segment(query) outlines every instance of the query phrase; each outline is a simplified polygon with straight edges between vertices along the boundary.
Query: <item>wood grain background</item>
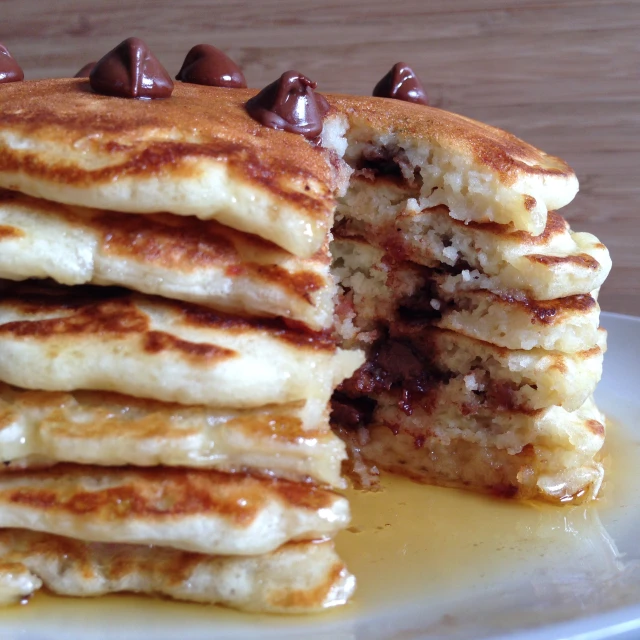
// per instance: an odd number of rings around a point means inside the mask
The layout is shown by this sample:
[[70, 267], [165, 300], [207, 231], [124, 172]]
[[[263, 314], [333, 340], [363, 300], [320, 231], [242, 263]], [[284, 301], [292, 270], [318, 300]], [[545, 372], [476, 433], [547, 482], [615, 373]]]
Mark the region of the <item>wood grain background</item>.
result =
[[2, 1], [0, 39], [21, 63], [28, 78], [73, 75], [85, 62], [97, 59], [130, 34], [144, 39], [173, 75], [190, 47], [198, 42], [218, 45], [243, 67], [250, 86], [262, 87], [287, 69], [296, 68], [319, 82], [321, 90], [366, 94], [395, 61], [407, 61], [419, 73], [433, 104], [505, 128], [546, 151], [567, 159], [578, 174], [582, 189], [574, 202], [562, 211], [576, 229], [594, 232], [611, 250], [615, 267], [600, 296], [603, 309], [640, 315], [640, 212], [636, 211], [640, 197], [640, 0], [618, 1], [596, 0], [427, 0], [397, 1], [385, 0], [314, 2], [307, 0], [267, 0], [235, 2], [228, 0], [133, 0], [125, 1], [59, 0], [47, 3], [40, 0]]

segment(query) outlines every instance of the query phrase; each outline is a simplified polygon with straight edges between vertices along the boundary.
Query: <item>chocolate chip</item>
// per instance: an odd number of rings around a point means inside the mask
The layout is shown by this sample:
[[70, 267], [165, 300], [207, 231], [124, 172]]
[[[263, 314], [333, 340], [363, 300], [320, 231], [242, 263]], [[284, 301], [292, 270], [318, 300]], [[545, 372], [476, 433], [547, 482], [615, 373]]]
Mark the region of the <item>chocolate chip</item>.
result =
[[183, 82], [217, 87], [240, 88], [247, 88], [246, 80], [240, 68], [223, 52], [215, 47], [205, 44], [200, 44], [191, 48], [186, 57], [179, 72], [175, 79]]
[[138, 38], [128, 38], [100, 59], [96, 64], [89, 76], [91, 87], [95, 92], [105, 95], [128, 98], [140, 98], [153, 99], [170, 97], [173, 90], [173, 83], [168, 73], [142, 40]]
[[0, 83], [6, 83], [18, 81], [22, 81], [24, 78], [24, 74], [21, 68], [4, 45], [0, 44]]
[[427, 105], [428, 101], [427, 96], [417, 76], [409, 66], [402, 62], [398, 62], [391, 69], [376, 85], [373, 91], [373, 96], [391, 98], [419, 104]]
[[409, 346], [401, 342], [394, 340], [389, 340], [382, 343], [379, 348], [377, 355], [377, 362], [379, 366], [386, 374], [390, 378], [395, 382], [415, 380], [422, 374], [424, 367], [421, 361]]
[[74, 75], [74, 78], [83, 78], [88, 77], [95, 66], [97, 64], [95, 60], [86, 64]]
[[376, 401], [370, 398], [351, 398], [340, 392], [335, 392], [332, 397], [331, 402], [331, 423], [350, 428], [354, 428], [366, 425], [371, 422], [376, 406]]
[[309, 139], [317, 137], [322, 131], [324, 115], [328, 112], [329, 106], [325, 98], [313, 91], [318, 84], [296, 71], [291, 70], [282, 74], [280, 78], [267, 86], [255, 96], [247, 101], [246, 108], [250, 116], [265, 126], [303, 135]]

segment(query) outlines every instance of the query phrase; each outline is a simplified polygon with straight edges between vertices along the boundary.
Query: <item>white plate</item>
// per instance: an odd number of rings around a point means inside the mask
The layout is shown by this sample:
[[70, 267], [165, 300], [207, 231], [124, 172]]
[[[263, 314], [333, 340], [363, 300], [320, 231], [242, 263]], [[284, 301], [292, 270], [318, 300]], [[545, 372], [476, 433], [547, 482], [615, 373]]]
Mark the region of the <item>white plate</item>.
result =
[[90, 601], [38, 598], [26, 606], [0, 613], [0, 638], [65, 640], [78, 637], [88, 640], [124, 638], [158, 640], [188, 638], [249, 640], [255, 638], [329, 640], [411, 640], [421, 638], [505, 638], [525, 640], [640, 638], [640, 364], [640, 319], [603, 313], [603, 324], [609, 331], [609, 351], [605, 360], [605, 373], [597, 393], [598, 404], [611, 420], [608, 433], [608, 475], [601, 501], [590, 507], [537, 507], [493, 500], [450, 490], [396, 483], [385, 492], [385, 498], [363, 497], [354, 500], [354, 530], [341, 534], [340, 549], [361, 581], [355, 602], [340, 610], [307, 619], [241, 615], [216, 608], [126, 597], [112, 597]]

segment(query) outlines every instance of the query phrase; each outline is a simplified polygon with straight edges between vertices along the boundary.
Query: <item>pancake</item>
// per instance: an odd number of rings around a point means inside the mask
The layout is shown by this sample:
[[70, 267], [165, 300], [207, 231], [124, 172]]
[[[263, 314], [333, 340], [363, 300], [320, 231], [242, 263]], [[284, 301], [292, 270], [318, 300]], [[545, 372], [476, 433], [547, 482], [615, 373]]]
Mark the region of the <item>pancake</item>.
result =
[[228, 312], [264, 316], [280, 316], [303, 322], [313, 329], [326, 329], [331, 326], [334, 286], [329, 270], [330, 259], [325, 246], [310, 258], [299, 258], [254, 235], [239, 232], [215, 222], [166, 214], [134, 215], [63, 205], [0, 189], [0, 277], [15, 280], [31, 278], [51, 278], [62, 284], [75, 285], [87, 283], [124, 286], [141, 292], [200, 304]]
[[508, 497], [545, 499], [554, 502], [592, 500], [597, 494], [603, 478], [603, 468], [597, 458], [605, 437], [604, 418], [590, 398], [578, 411], [568, 412], [558, 406], [529, 413], [504, 410], [466, 413], [457, 405], [455, 391], [443, 391], [439, 398], [432, 398], [429, 406], [414, 406], [410, 415], [400, 409], [397, 396], [378, 397], [377, 406], [368, 427], [355, 430], [343, 429], [343, 436], [366, 462], [389, 472], [406, 475], [417, 481], [454, 487], [469, 488]]
[[422, 387], [427, 394], [435, 386], [446, 385], [449, 389], [456, 388], [459, 395], [457, 400], [469, 408], [489, 404], [494, 410], [507, 409], [535, 410], [557, 405], [571, 411], [579, 408], [594, 391], [601, 377], [603, 356], [606, 349], [606, 331], [599, 330], [600, 343], [591, 349], [572, 354], [534, 349], [529, 351], [505, 349], [446, 330], [410, 323], [398, 322], [391, 325], [369, 349], [367, 362], [353, 376], [338, 387], [339, 391], [349, 390], [349, 396], [375, 395], [377, 389], [386, 389], [390, 386], [407, 389]]
[[289, 327], [279, 320], [233, 316], [189, 304], [132, 294], [124, 290], [101, 287], [62, 287], [4, 282], [0, 295], [0, 380], [17, 387], [55, 391], [72, 391], [78, 389], [111, 391], [163, 401], [223, 407], [245, 408], [317, 398], [326, 402], [337, 383], [355, 370], [363, 362], [359, 353], [339, 350], [327, 333], [314, 333]]
[[18, 472], [0, 475], [0, 528], [21, 528], [66, 536], [85, 541], [159, 545], [199, 553], [225, 555], [256, 555], [272, 551], [288, 541], [319, 539], [331, 536], [349, 523], [349, 506], [346, 499], [332, 492], [307, 484], [257, 477], [245, 474], [160, 467], [148, 469], [94, 467], [81, 465], [60, 465], [48, 470]]
[[62, 392], [26, 391], [0, 384], [0, 457], [7, 470], [45, 467], [61, 462], [111, 466], [131, 465], [145, 467], [162, 465], [214, 469], [227, 472], [250, 470], [296, 481], [311, 481], [341, 488], [345, 485], [340, 475], [340, 464], [346, 456], [343, 442], [329, 430], [325, 403], [299, 403], [244, 410], [217, 410], [201, 406], [186, 407], [103, 392]]
[[[442, 270], [431, 269], [406, 262], [397, 263], [382, 250], [372, 246], [360, 238], [336, 239], [331, 248], [335, 262], [335, 271], [343, 291], [347, 292], [349, 305], [356, 309], [338, 308], [338, 314], [343, 317], [362, 315], [365, 321], [373, 313], [379, 318], [393, 319], [399, 314], [415, 323], [439, 327], [504, 348], [526, 350], [537, 348], [568, 353], [575, 353], [591, 349], [598, 344], [599, 307], [593, 295], [578, 295], [547, 301], [533, 300], [518, 292], [504, 297], [479, 288], [473, 281], [481, 276], [476, 272], [464, 271], [459, 274], [451, 275]], [[356, 332], [350, 327], [342, 326], [341, 333], [347, 339]]]
[[345, 603], [354, 590], [355, 580], [337, 556], [331, 542], [312, 542], [290, 543], [270, 553], [257, 556], [241, 557], [209, 556], [163, 548], [128, 545], [89, 543], [51, 535], [15, 529], [0, 530], [0, 592], [4, 603], [16, 602], [36, 591], [42, 584], [53, 593], [66, 596], [89, 597], [118, 592], [133, 592], [211, 604], [219, 604], [243, 610], [276, 613], [309, 613]]
[[531, 146], [511, 134], [453, 113], [404, 101], [365, 97], [328, 95], [331, 106], [348, 119], [349, 127], [346, 135], [349, 143], [345, 158], [354, 169], [367, 171], [371, 175], [392, 173], [419, 187], [419, 209], [440, 205], [447, 206], [453, 218], [467, 222], [493, 222], [512, 225], [517, 229], [537, 235], [545, 229], [548, 211], [567, 205], [578, 191], [578, 182], [574, 173], [566, 163]]
[[456, 331], [464, 335], [486, 341], [501, 347], [528, 350], [534, 348], [574, 353], [589, 349], [597, 343], [600, 309], [594, 297], [589, 295], [579, 295], [546, 302], [506, 298], [481, 291], [450, 291], [439, 285], [436, 290], [441, 307], [441, 317], [433, 322], [435, 326]]
[[[340, 172], [322, 147], [312, 145], [303, 137], [262, 126], [248, 115], [243, 105], [255, 92], [251, 90], [218, 88], [177, 82], [170, 100], [129, 100], [92, 93], [87, 78], [18, 82], [5, 86], [0, 96], [0, 186], [60, 203], [133, 213], [167, 212], [210, 220], [265, 238], [297, 255], [311, 258], [323, 245], [333, 219], [334, 193], [342, 188]], [[325, 123], [327, 143], [334, 138], [341, 145], [344, 123]]]
[[350, 189], [336, 209], [337, 235], [359, 236], [390, 253], [397, 260], [410, 261], [429, 267], [443, 266], [455, 270], [476, 270], [481, 275], [474, 281], [476, 286], [501, 295], [509, 295], [516, 290], [535, 300], [551, 300], [593, 291], [602, 285], [611, 268], [611, 259], [605, 246], [592, 234], [573, 232], [566, 221], [556, 212], [550, 210], [544, 232], [536, 236], [498, 224], [465, 223], [452, 219], [446, 207], [440, 206], [419, 210], [416, 191], [408, 193], [397, 181], [380, 178], [372, 182], [361, 177], [351, 182]]

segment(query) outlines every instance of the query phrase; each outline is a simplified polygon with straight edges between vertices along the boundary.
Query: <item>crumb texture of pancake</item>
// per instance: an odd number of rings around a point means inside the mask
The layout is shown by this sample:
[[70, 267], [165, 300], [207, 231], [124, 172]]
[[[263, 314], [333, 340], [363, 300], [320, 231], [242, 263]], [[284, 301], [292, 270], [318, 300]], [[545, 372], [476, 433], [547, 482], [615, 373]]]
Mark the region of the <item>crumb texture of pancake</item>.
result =
[[354, 172], [347, 193], [339, 199], [331, 251], [339, 293], [335, 318], [342, 345], [364, 349], [367, 362], [340, 385], [332, 398], [332, 424], [347, 444], [349, 456], [348, 474], [367, 487], [378, 470], [404, 474], [418, 481], [477, 490], [509, 497], [542, 499], [557, 502], [589, 500], [596, 498], [604, 475], [599, 456], [605, 436], [604, 420], [591, 398], [600, 379], [607, 334], [599, 325], [598, 291], [612, 267], [608, 249], [592, 234], [575, 232], [555, 210], [571, 200], [577, 190], [576, 178], [566, 165], [504, 133], [434, 109], [391, 101], [388, 114], [369, 98], [330, 97], [332, 104], [349, 118], [345, 158]]
[[201, 553], [221, 555], [255, 555], [272, 551], [288, 541], [328, 538], [347, 525], [350, 518], [348, 500], [336, 493], [307, 484], [237, 473], [228, 474], [215, 471], [156, 467], [151, 469], [94, 467], [83, 465], [59, 465], [54, 468], [40, 471], [26, 471], [0, 475], [0, 528], [21, 528], [66, 536], [85, 541], [149, 544]]
[[352, 181], [349, 191], [338, 205], [336, 213], [336, 235], [360, 237], [386, 251], [398, 261], [409, 261], [429, 267], [441, 267], [457, 273], [473, 273], [472, 285], [506, 296], [516, 290], [534, 300], [550, 300], [589, 292], [601, 286], [611, 269], [611, 259], [608, 251], [593, 234], [572, 231], [566, 221], [556, 212], [550, 210], [544, 232], [537, 236], [494, 223], [486, 224], [466, 223], [453, 219], [445, 205], [420, 209], [415, 192], [402, 187], [397, 181], [382, 178], [374, 181], [360, 177]]
[[[536, 348], [572, 353], [590, 349], [598, 343], [598, 333], [600, 308], [594, 296], [587, 293], [548, 301], [530, 299], [518, 292], [502, 296], [480, 288], [476, 282], [476, 273], [464, 271], [456, 276], [441, 270], [418, 266], [410, 262], [397, 262], [382, 250], [358, 238], [335, 239], [330, 248], [334, 257], [334, 270], [345, 283], [343, 290], [348, 289], [349, 299], [360, 307], [355, 313], [364, 313], [364, 320], [374, 315], [387, 321], [396, 319], [399, 307], [402, 314], [416, 324], [426, 323], [505, 348], [527, 350]], [[350, 330], [346, 327], [341, 335], [348, 337]]]
[[460, 488], [468, 488], [510, 498], [531, 499], [576, 503], [596, 498], [605, 472], [596, 457], [603, 444], [605, 435], [605, 420], [591, 398], [574, 413], [555, 407], [527, 414], [504, 410], [497, 413], [465, 414], [456, 406], [455, 395], [443, 393], [431, 411], [418, 407], [410, 416], [398, 408], [398, 398], [379, 398], [376, 410], [367, 429], [344, 432], [348, 445], [377, 468], [407, 476], [420, 482]]
[[367, 361], [352, 377], [341, 384], [334, 395], [332, 421], [347, 444], [353, 476], [367, 477], [366, 472], [353, 473], [364, 465], [408, 476], [418, 481], [477, 490], [509, 497], [543, 499], [556, 502], [590, 500], [597, 496], [604, 472], [598, 456], [605, 438], [604, 419], [590, 397], [600, 379], [607, 332], [599, 328], [599, 310], [595, 296], [583, 294], [548, 301], [530, 300], [515, 290], [507, 297], [479, 288], [467, 288], [464, 274], [453, 274], [444, 267], [430, 267], [396, 259], [361, 238], [337, 238], [332, 244], [334, 269], [342, 296], [337, 308], [339, 332], [347, 344], [365, 348]]
[[345, 115], [349, 122], [347, 137], [350, 144], [344, 157], [352, 167], [375, 173], [388, 170], [394, 164], [393, 173], [418, 187], [420, 209], [445, 204], [453, 218], [467, 222], [511, 224], [517, 229], [539, 235], [546, 227], [548, 211], [567, 205], [578, 192], [578, 181], [572, 169], [562, 160], [546, 154], [508, 133], [464, 117], [435, 108], [396, 100], [351, 96], [329, 95], [329, 103], [339, 112]]
[[[87, 78], [41, 80], [8, 84], [0, 97], [0, 186], [56, 202], [133, 213], [170, 213], [209, 220], [214, 219], [227, 226], [261, 236], [302, 257], [310, 257], [320, 249], [331, 226], [335, 192], [339, 187], [339, 176], [323, 147], [312, 145], [303, 137], [262, 126], [248, 115], [243, 105], [255, 91], [176, 83], [170, 100], [126, 100], [92, 93]], [[342, 118], [335, 116], [325, 124], [328, 139], [344, 146], [340, 133], [346, 127]]]
[[83, 389], [111, 391], [163, 401], [223, 407], [245, 408], [317, 398], [328, 399], [333, 388], [362, 363], [359, 352], [336, 349], [334, 340], [326, 334], [291, 328], [278, 319], [233, 316], [189, 304], [132, 294], [125, 290], [86, 286], [69, 288], [4, 281], [0, 294], [0, 380], [17, 387], [56, 391]]
[[330, 260], [326, 245], [310, 258], [300, 258], [257, 236], [240, 232], [216, 222], [166, 214], [134, 215], [66, 205], [29, 197], [19, 193], [0, 189], [0, 278], [19, 280], [31, 278], [50, 278], [64, 285], [94, 284], [122, 286], [145, 293], [200, 304], [231, 313], [284, 317], [304, 323], [314, 330], [329, 329], [332, 323], [335, 288], [329, 270]]
[[202, 406], [184, 406], [102, 392], [70, 392], [26, 391], [0, 384], [0, 456], [6, 472], [31, 468], [43, 468], [61, 462], [71, 462], [91, 465], [152, 467], [161, 466], [205, 468], [228, 472], [251, 470], [260, 474], [266, 470], [280, 478], [343, 488], [344, 482], [340, 475], [341, 462], [346, 458], [344, 443], [329, 429], [325, 402], [303, 402], [244, 410], [218, 410]]
[[15, 602], [30, 595], [43, 586], [53, 593], [66, 596], [93, 597], [110, 593], [129, 592], [168, 597], [179, 600], [222, 605], [246, 611], [288, 614], [309, 613], [344, 604], [355, 590], [355, 580], [338, 557], [330, 541], [289, 543], [272, 552], [257, 556], [211, 556], [151, 546], [96, 543], [89, 543], [53, 535], [16, 529], [0, 530], [0, 552], [4, 560], [0, 564], [0, 595], [6, 603]]

